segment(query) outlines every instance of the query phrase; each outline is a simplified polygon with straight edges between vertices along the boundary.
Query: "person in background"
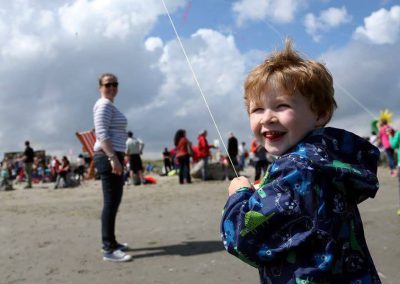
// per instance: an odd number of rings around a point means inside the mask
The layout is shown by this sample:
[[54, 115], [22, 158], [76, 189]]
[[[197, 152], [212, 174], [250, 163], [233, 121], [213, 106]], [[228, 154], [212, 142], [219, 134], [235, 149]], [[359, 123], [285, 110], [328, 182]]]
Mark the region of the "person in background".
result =
[[125, 185], [129, 185], [133, 179], [131, 178], [130, 165], [130, 161], [129, 163], [130, 158], [128, 154], [125, 154], [123, 164], [122, 163], [123, 169], [123, 177], [124, 183]]
[[212, 145], [208, 144], [207, 135], [207, 130], [202, 130], [203, 131], [200, 131], [197, 140], [198, 138], [198, 158], [202, 160], [203, 161], [202, 176], [202, 180], [204, 181], [208, 179], [208, 165], [209, 159], [211, 155], [210, 149], [215, 147]]
[[165, 175], [168, 175], [168, 172], [172, 170], [173, 169], [171, 159], [171, 154], [169, 150], [168, 152], [168, 148], [165, 148], [163, 154], [162, 152], [163, 158], [164, 169], [165, 171]]
[[239, 146], [239, 168], [240, 170], [244, 170], [247, 156], [248, 156], [248, 152], [246, 148], [246, 143], [243, 141]]
[[70, 183], [68, 179], [68, 175], [70, 172], [71, 168], [70, 163], [67, 157], [65, 156], [63, 156], [56, 180], [54, 188], [55, 189], [59, 188], [59, 186], [62, 178], [63, 180], [64, 186], [65, 188], [70, 186]]
[[125, 152], [125, 144], [127, 137], [127, 120], [124, 114], [115, 106], [114, 102], [118, 92], [118, 79], [114, 74], [106, 73], [100, 76], [98, 81], [99, 87], [100, 97], [96, 102], [93, 108], [93, 112], [96, 140], [94, 147], [94, 162], [97, 172], [101, 179], [103, 195], [103, 207], [101, 217], [101, 233], [103, 256], [103, 261], [122, 262], [130, 261], [133, 258], [125, 252], [129, 249], [128, 244], [118, 242], [115, 235], [115, 228], [117, 212], [122, 199], [124, 182], [123, 177], [123, 163]]
[[394, 155], [394, 151], [390, 144], [389, 139], [389, 134], [387, 133], [392, 133], [393, 136], [394, 131], [392, 127], [389, 125], [387, 120], [383, 118], [383, 119], [380, 120], [379, 129], [379, 139], [383, 146], [388, 160], [388, 165], [390, 169], [390, 173], [392, 177], [397, 175], [396, 171]]
[[179, 183], [183, 185], [185, 181], [190, 184], [191, 183], [190, 168], [190, 156], [188, 152], [188, 147], [190, 147], [190, 143], [188, 139], [186, 137], [186, 131], [183, 129], [179, 129], [176, 133], [174, 139], [174, 144], [176, 147], [176, 159], [178, 160], [179, 168]]
[[56, 156], [53, 156], [52, 161], [51, 159], [50, 165], [51, 181], [54, 182], [56, 181], [58, 171], [61, 164], [59, 160], [58, 160]]
[[23, 157], [25, 176], [27, 184], [24, 188], [27, 189], [32, 188], [32, 170], [34, 159], [34, 152], [33, 148], [30, 147], [30, 143], [29, 141], [25, 141], [25, 146], [26, 146], [25, 150], [23, 154]]
[[238, 154], [238, 141], [233, 132], [229, 132], [228, 147], [228, 153], [232, 162], [234, 166], [237, 166], [238, 164], [237, 156]]
[[387, 129], [387, 133], [389, 137], [389, 141], [392, 149], [396, 149], [397, 151], [397, 171], [398, 181], [399, 201], [399, 206], [397, 210], [397, 215], [400, 216], [400, 131], [393, 132], [391, 129]]
[[84, 180], [85, 166], [85, 160], [82, 154], [79, 154], [76, 162], [77, 164], [77, 170], [78, 180], [79, 182]]
[[143, 166], [141, 156], [143, 153], [144, 146], [144, 142], [138, 138], [134, 137], [133, 132], [128, 131], [128, 138], [126, 141], [126, 154], [129, 155], [130, 175], [132, 180], [132, 184], [137, 185], [144, 184], [145, 180], [143, 174]]
[[257, 139], [255, 138], [254, 137], [251, 141], [250, 146], [249, 161], [249, 165], [255, 167], [255, 155], [258, 145]]
[[0, 186], [0, 191], [6, 191], [13, 190], [12, 184], [10, 181], [11, 173], [12, 163], [9, 157], [5, 156], [2, 162], [1, 163], [1, 167]]
[[261, 177], [262, 177], [266, 174], [268, 167], [267, 151], [266, 150], [262, 145], [258, 145], [256, 149], [254, 160], [255, 164], [255, 176], [254, 178], [255, 182], [259, 182]]

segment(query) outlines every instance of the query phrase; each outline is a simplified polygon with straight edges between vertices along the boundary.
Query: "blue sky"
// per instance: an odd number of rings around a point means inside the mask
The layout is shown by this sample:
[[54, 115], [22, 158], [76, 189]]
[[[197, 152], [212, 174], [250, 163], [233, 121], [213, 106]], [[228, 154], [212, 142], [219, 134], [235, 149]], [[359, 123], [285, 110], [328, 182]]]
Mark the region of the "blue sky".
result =
[[[357, 27], [363, 25], [364, 18], [369, 15], [374, 11], [381, 9], [390, 9], [397, 1], [304, 1], [293, 1], [301, 4], [292, 21], [282, 22], [268, 16], [258, 19], [249, 19], [239, 27], [236, 23], [238, 13], [233, 10], [233, 5], [241, 1], [213, 0], [215, 1], [206, 0], [204, 1], [187, 1], [185, 5], [177, 9], [172, 15], [175, 24], [180, 35], [184, 37], [188, 37], [198, 29], [205, 28], [210, 28], [231, 33], [235, 35], [237, 45], [240, 50], [244, 52], [255, 49], [264, 50], [275, 47], [280, 44], [281, 38], [288, 35], [294, 38], [299, 49], [313, 57], [317, 56], [329, 48], [339, 47], [347, 43], [351, 40], [352, 34]], [[332, 8], [340, 9], [344, 7], [350, 17], [349, 21], [341, 24], [337, 27], [333, 27], [320, 32], [322, 39], [317, 43], [307, 33], [304, 26], [304, 19], [307, 14], [311, 13], [318, 17], [322, 11]], [[155, 35], [159, 35], [166, 40], [170, 40], [175, 37], [168, 20], [167, 16], [161, 16], [159, 21], [152, 31]], [[274, 2], [272, 1], [250, 1], [253, 2]]]
[[[91, 108], [98, 97], [97, 76], [104, 72], [114, 72], [119, 76], [120, 88], [116, 104], [127, 116], [130, 130], [146, 142], [145, 157], [158, 158], [164, 147], [172, 146], [173, 135], [178, 128], [187, 129], [189, 138], [194, 142], [200, 129], [208, 129], [210, 141], [219, 138], [167, 17], [161, 0], [18, 0], [12, 1], [0, 0], [0, 98], [3, 103], [0, 107], [0, 153], [22, 150], [24, 141], [29, 139], [34, 149], [44, 149], [51, 154], [76, 156], [82, 148], [74, 136], [74, 132], [93, 128]], [[329, 126], [344, 128], [361, 135], [369, 135], [369, 122], [386, 107], [394, 113], [394, 126], [399, 128], [400, 60], [398, 54], [400, 39], [400, 2], [391, 0], [383, 1], [275, 0], [194, 0], [165, 0], [224, 140], [232, 130], [240, 140], [249, 141], [251, 137], [248, 120], [242, 101], [242, 85], [247, 72], [256, 64], [260, 63], [271, 50], [282, 47], [282, 37], [290, 36], [294, 41], [296, 49], [307, 56], [324, 61], [334, 77], [338, 108]]]

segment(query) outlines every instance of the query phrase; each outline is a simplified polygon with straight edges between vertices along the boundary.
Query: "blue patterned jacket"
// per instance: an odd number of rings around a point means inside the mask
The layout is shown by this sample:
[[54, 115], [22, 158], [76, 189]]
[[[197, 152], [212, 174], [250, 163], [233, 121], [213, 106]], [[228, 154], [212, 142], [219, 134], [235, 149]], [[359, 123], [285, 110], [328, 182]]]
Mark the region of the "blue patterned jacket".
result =
[[259, 269], [261, 283], [380, 283], [379, 278], [365, 240], [363, 227], [357, 204], [370, 197], [374, 197], [379, 186], [376, 174], [379, 150], [364, 139], [344, 130], [332, 128], [321, 128], [313, 131], [297, 145], [272, 163], [261, 183], [259, 189], [242, 188], [237, 192], [229, 197], [224, 209], [221, 225], [222, 240], [227, 251], [249, 264]]

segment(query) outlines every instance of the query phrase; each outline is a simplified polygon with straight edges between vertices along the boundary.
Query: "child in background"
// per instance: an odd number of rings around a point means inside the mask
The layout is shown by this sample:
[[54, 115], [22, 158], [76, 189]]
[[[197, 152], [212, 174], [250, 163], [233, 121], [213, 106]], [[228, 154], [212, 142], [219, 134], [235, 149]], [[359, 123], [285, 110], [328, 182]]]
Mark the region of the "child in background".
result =
[[397, 174], [399, 182], [399, 189], [398, 187], [399, 193], [399, 207], [397, 210], [397, 215], [400, 216], [400, 131], [398, 131], [394, 132], [393, 129], [388, 129], [387, 132], [388, 136], [389, 134], [390, 145], [392, 149], [397, 149], [398, 158], [397, 159]]
[[258, 140], [262, 142], [268, 153], [277, 156], [262, 179], [259, 189], [255, 189], [246, 177], [234, 178], [229, 187], [229, 197], [224, 209], [221, 225], [222, 240], [227, 251], [259, 270], [261, 283], [381, 283], [365, 240], [363, 226], [357, 204], [370, 197], [374, 197], [378, 189], [377, 168], [379, 150], [364, 139], [344, 130], [324, 127], [330, 120], [336, 107], [332, 78], [325, 66], [318, 62], [301, 58], [293, 49], [291, 41], [287, 39], [285, 49], [272, 55], [250, 72], [245, 82], [245, 103], [250, 119], [251, 129]]
[[391, 146], [390, 142], [389, 141], [389, 135], [393, 135], [394, 131], [392, 127], [389, 124], [387, 119], [386, 118], [382, 118], [380, 119], [379, 130], [379, 139], [383, 147], [384, 147], [391, 176], [395, 177], [397, 175], [396, 170], [394, 155], [394, 150]]

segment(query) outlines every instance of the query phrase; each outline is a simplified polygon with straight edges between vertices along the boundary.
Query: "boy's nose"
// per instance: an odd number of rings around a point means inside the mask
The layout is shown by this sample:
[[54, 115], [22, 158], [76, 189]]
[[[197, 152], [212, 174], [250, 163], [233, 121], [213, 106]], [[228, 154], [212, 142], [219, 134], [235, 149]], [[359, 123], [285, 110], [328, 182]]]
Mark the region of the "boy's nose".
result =
[[276, 123], [277, 121], [277, 117], [276, 117], [274, 112], [270, 110], [265, 110], [262, 117], [260, 122], [263, 124], [267, 124]]

